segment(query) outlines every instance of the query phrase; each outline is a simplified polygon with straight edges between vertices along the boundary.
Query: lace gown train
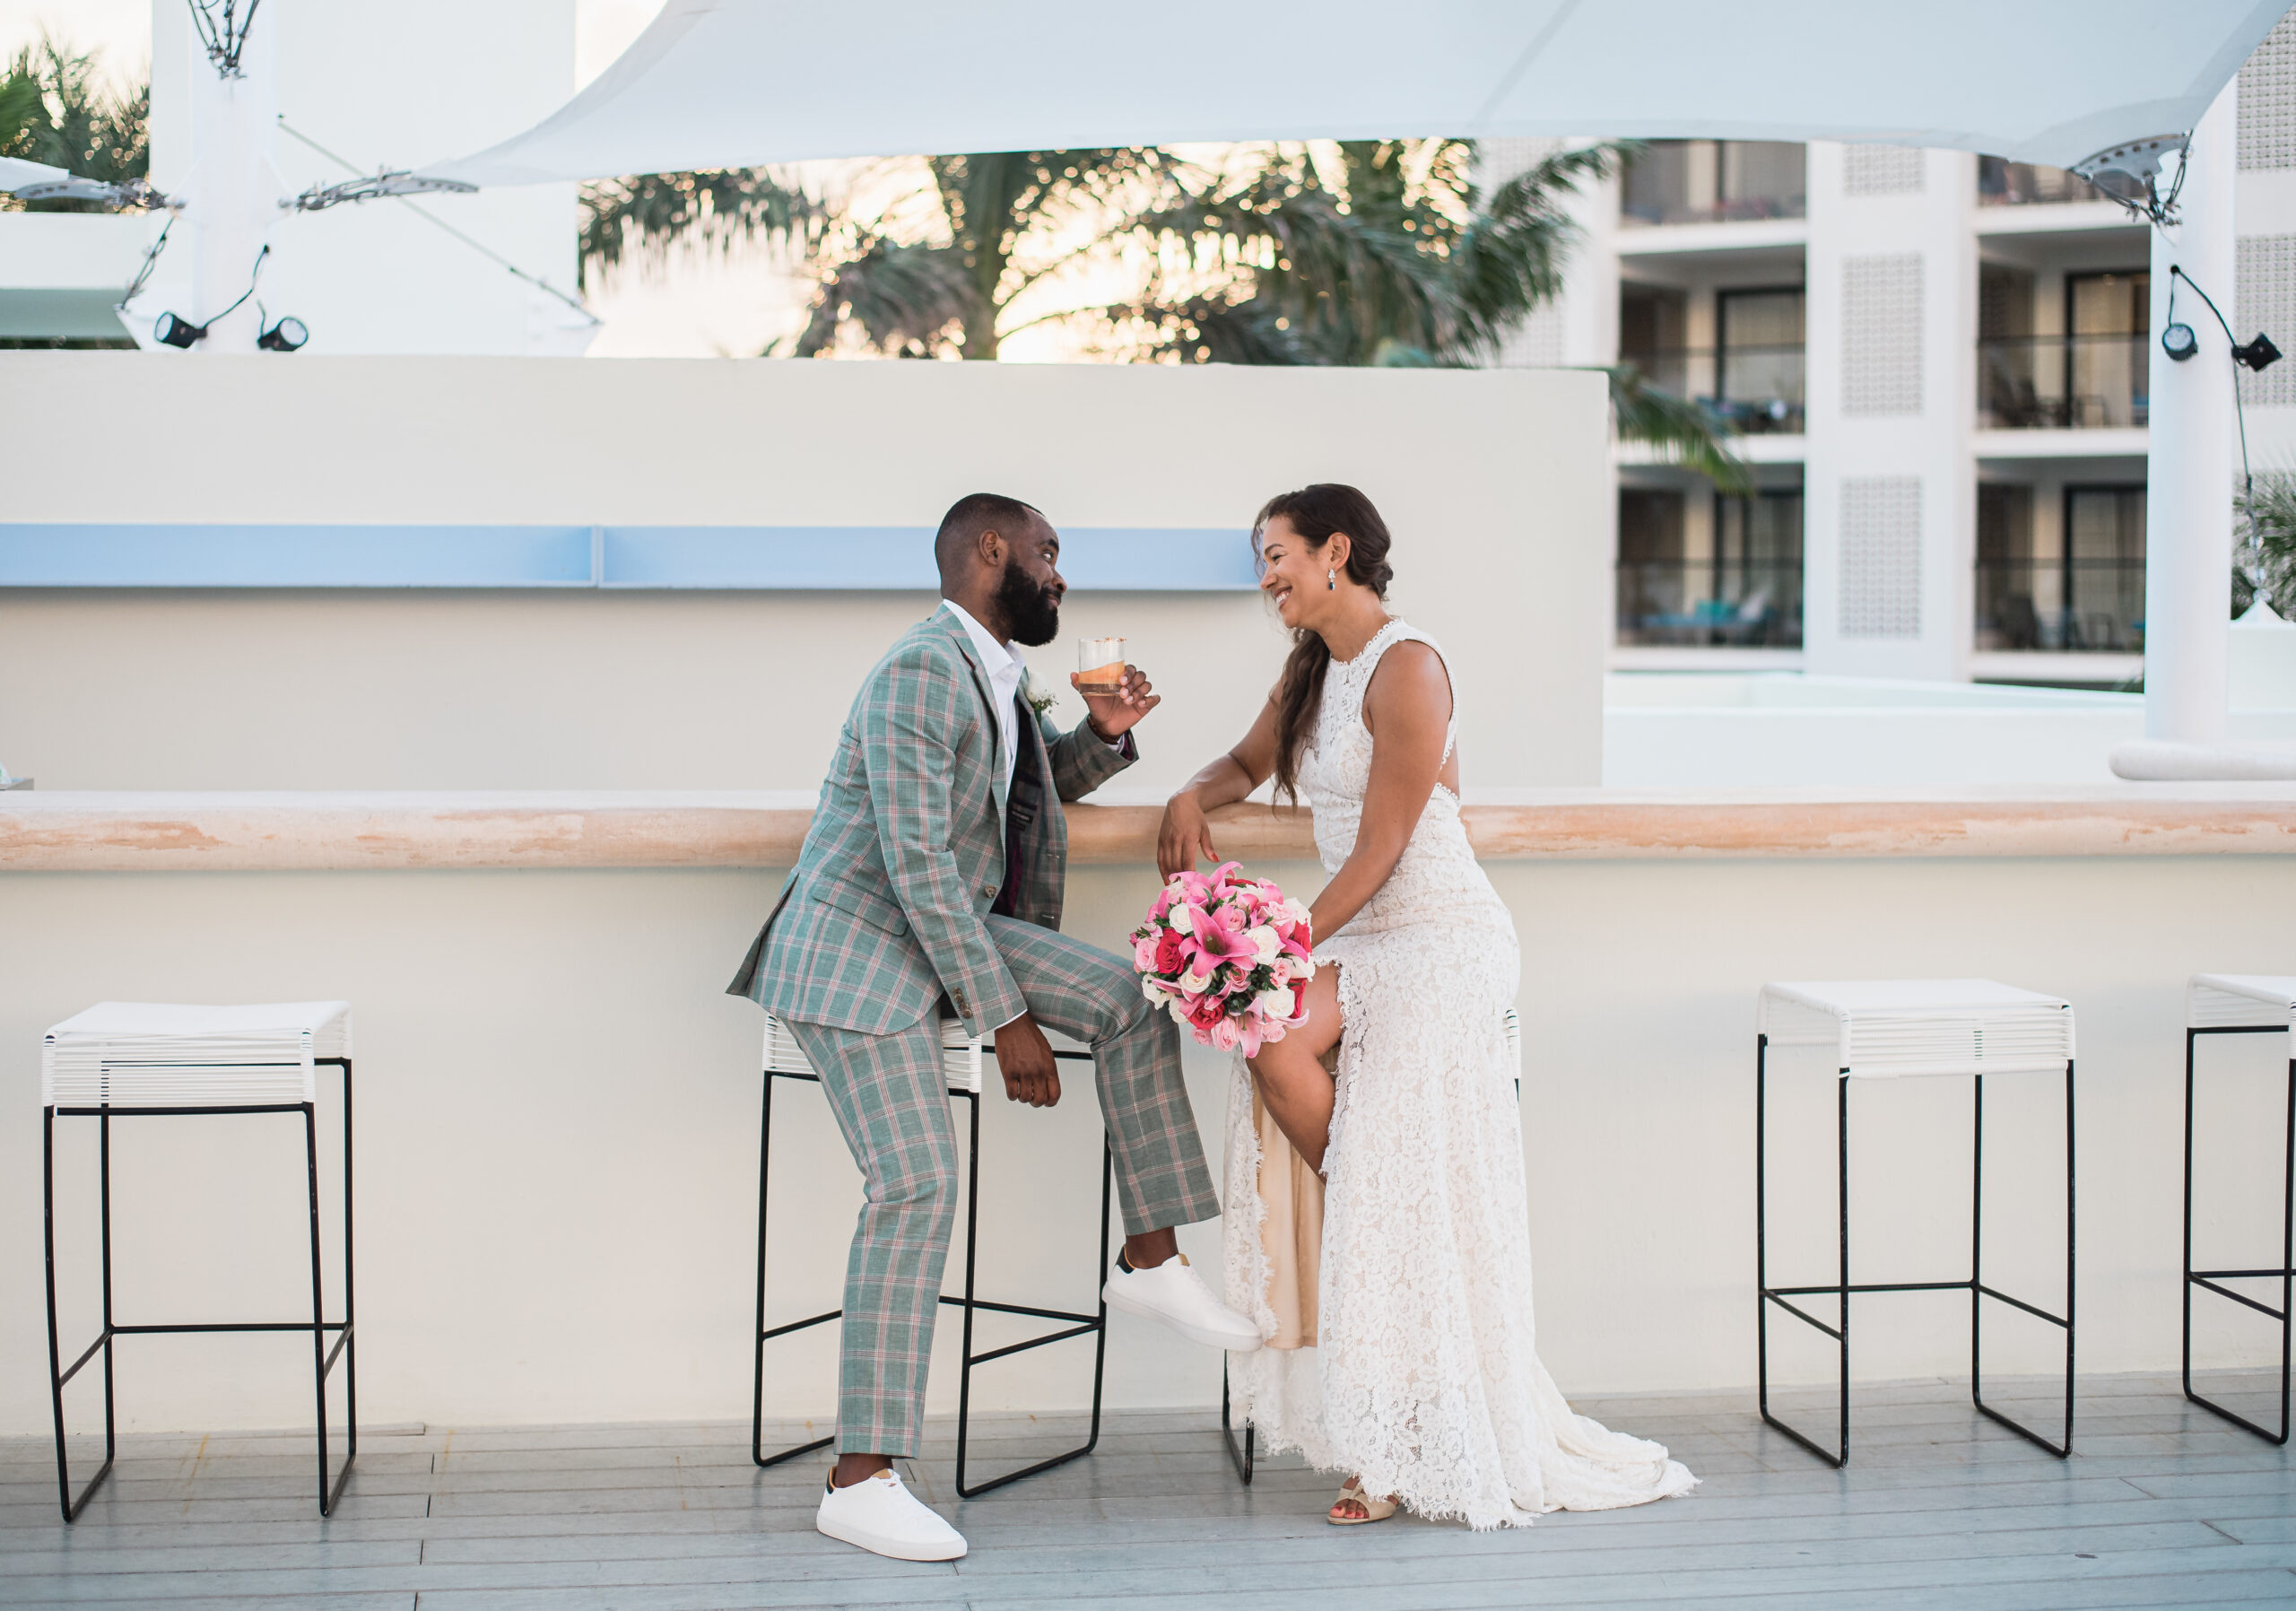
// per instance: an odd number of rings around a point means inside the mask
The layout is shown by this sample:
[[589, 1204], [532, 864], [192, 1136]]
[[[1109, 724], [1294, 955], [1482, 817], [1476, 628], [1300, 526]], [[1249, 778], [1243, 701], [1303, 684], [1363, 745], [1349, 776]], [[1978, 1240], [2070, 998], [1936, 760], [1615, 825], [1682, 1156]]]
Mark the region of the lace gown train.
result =
[[[1315, 1466], [1361, 1476], [1367, 1493], [1396, 1495], [1421, 1516], [1457, 1518], [1478, 1528], [1526, 1524], [1539, 1512], [1629, 1506], [1687, 1492], [1696, 1480], [1658, 1444], [1613, 1432], [1570, 1409], [1535, 1353], [1525, 1180], [1517, 1095], [1501, 1021], [1519, 981], [1519, 952], [1510, 917], [1471, 853], [1454, 795], [1439, 785], [1393, 874], [1356, 918], [1318, 946], [1318, 962], [1336, 964], [1343, 1019], [1335, 1112], [1322, 1187], [1320, 1262], [1313, 1255], [1316, 1181], [1257, 1105], [1244, 1059], [1236, 1058], [1229, 1114], [1224, 1258], [1228, 1302], [1257, 1320], [1271, 1345], [1229, 1360], [1241, 1406], [1271, 1450], [1298, 1449]], [[1361, 718], [1362, 696], [1382, 654], [1398, 640], [1432, 641], [1394, 620], [1352, 661], [1332, 663], [1301, 776], [1324, 866], [1335, 873], [1352, 849], [1370, 769], [1372, 739]]]

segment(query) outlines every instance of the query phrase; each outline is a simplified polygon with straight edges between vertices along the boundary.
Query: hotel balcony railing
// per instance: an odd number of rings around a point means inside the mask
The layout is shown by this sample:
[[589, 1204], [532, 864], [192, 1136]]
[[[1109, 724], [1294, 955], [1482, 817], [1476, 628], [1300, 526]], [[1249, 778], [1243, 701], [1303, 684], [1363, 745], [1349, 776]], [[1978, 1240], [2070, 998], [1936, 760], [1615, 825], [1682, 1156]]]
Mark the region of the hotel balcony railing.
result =
[[2040, 165], [2011, 161], [1998, 157], [1982, 156], [1979, 161], [1979, 184], [1980, 205], [2017, 205], [2109, 199], [2096, 187], [2064, 170]]
[[1805, 346], [1796, 344], [1735, 346], [1721, 349], [1665, 349], [1621, 353], [1621, 363], [1631, 365], [1653, 385], [1704, 405], [1743, 434], [1801, 434], [1805, 429]]
[[[1649, 141], [1630, 164], [1622, 184], [1621, 222], [1627, 227], [1757, 220], [1804, 218], [1807, 212], [1805, 156], [1800, 145], [1780, 143]], [[1711, 194], [1694, 200], [1689, 161], [1692, 146], [1711, 145]]]
[[1976, 647], [1979, 651], [2138, 652], [2144, 649], [2145, 567], [2144, 559], [2074, 559], [2068, 561], [2048, 559], [1979, 560], [1976, 570]]
[[1694, 647], [1799, 648], [1802, 641], [1802, 567], [1800, 562], [1744, 562], [1701, 560], [1621, 561], [1616, 567], [1616, 638], [1621, 645]]
[[2149, 410], [2149, 338], [2143, 335], [1999, 337], [1980, 341], [1978, 370], [1979, 426], [1987, 429], [2114, 429], [2145, 426]]

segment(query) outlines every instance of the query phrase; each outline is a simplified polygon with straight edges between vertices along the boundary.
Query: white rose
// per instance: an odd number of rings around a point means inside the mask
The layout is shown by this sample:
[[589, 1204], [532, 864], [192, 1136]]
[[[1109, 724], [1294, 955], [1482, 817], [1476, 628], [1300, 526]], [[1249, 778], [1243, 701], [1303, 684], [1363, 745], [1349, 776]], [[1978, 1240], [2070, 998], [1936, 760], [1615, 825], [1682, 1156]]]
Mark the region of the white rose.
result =
[[1283, 913], [1287, 920], [1295, 924], [1309, 921], [1311, 914], [1309, 908], [1296, 898], [1287, 898], [1283, 905]]
[[1210, 988], [1212, 978], [1210, 972], [1197, 972], [1192, 971], [1184, 975], [1179, 981], [1179, 988], [1185, 992], [1191, 994], [1200, 994]]
[[1257, 1010], [1272, 1018], [1280, 1019], [1290, 1018], [1295, 1010], [1293, 991], [1287, 988], [1277, 988], [1260, 992], [1255, 998], [1254, 1006]]
[[1255, 947], [1255, 961], [1264, 964], [1276, 962], [1280, 954], [1280, 939], [1273, 927], [1264, 926], [1247, 930], [1244, 938]]
[[1167, 911], [1167, 920], [1173, 930], [1185, 934], [1193, 933], [1195, 908], [1185, 902], [1175, 902]]

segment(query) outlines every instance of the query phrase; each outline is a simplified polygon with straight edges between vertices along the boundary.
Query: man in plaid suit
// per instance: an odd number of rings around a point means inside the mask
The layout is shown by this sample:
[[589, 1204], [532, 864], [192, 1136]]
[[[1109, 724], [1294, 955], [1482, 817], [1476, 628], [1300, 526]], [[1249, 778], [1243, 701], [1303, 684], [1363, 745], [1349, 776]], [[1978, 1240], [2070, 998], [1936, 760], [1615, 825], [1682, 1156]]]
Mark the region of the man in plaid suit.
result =
[[932, 1338], [958, 1186], [957, 1142], [943, 1076], [939, 1019], [947, 1012], [994, 1046], [1008, 1097], [1042, 1108], [1060, 1099], [1058, 1070], [1039, 1023], [1091, 1045], [1123, 1209], [1126, 1242], [1104, 1293], [1112, 1306], [1158, 1319], [1201, 1344], [1244, 1351], [1261, 1345], [1256, 1325], [1217, 1301], [1178, 1251], [1172, 1230], [1220, 1212], [1182, 1083], [1177, 1026], [1143, 997], [1129, 961], [1059, 934], [1066, 862], [1063, 802], [1088, 794], [1137, 758], [1131, 730], [1160, 701], [1146, 678], [1128, 666], [1116, 694], [1084, 693], [1088, 718], [1064, 735], [1027, 701], [1017, 649], [1052, 641], [1064, 594], [1057, 534], [1031, 505], [978, 493], [952, 507], [935, 538], [944, 605], [904, 636], [875, 667], [853, 702], [796, 866], [730, 988], [782, 1019], [814, 1068], [867, 1186], [845, 1280], [837, 1463], [816, 1520], [822, 1532], [899, 1559], [953, 1560], [966, 1550], [956, 1529], [907, 1493], [891, 1461], [917, 1453]]

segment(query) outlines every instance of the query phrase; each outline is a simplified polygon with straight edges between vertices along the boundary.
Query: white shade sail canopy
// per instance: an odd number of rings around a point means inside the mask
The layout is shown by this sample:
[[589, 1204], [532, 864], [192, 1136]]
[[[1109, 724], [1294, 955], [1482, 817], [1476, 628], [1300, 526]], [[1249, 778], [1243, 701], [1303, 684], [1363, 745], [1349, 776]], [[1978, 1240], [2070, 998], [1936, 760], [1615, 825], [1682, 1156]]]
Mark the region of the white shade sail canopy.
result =
[[1848, 141], [1959, 148], [2066, 166], [2124, 140], [2187, 131], [2285, 11], [2288, 0], [1335, 0], [1055, 8], [1011, 1], [882, 0], [862, 7], [764, 0], [673, 0], [600, 78], [531, 131], [427, 173], [490, 186], [857, 156], [1304, 138], [1565, 135]]

